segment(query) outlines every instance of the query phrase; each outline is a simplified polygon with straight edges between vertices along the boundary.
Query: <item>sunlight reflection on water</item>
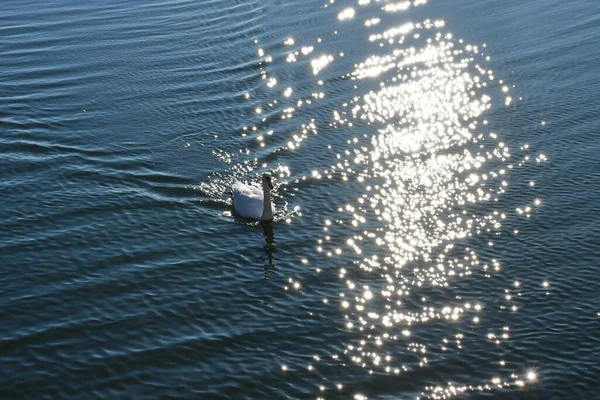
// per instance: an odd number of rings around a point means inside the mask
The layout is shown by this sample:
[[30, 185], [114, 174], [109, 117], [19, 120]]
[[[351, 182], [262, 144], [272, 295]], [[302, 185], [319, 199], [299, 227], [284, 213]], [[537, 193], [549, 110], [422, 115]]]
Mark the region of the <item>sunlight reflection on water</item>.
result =
[[[355, 96], [351, 103], [336, 111], [331, 126], [354, 131], [357, 135], [350, 143], [358, 143], [357, 147], [337, 155], [338, 161], [327, 171], [362, 183], [365, 191], [339, 210], [346, 212], [356, 234], [341, 241], [360, 258], [339, 269], [339, 277], [347, 288], [339, 294], [341, 308], [345, 314], [345, 329], [356, 334], [344, 351], [352, 362], [370, 371], [377, 370], [395, 374], [426, 366], [432, 358], [437, 359], [451, 347], [463, 352], [463, 333], [456, 333], [451, 341], [445, 335], [452, 325], [467, 319], [469, 324], [480, 325], [485, 306], [451, 297], [452, 284], [473, 274], [474, 269], [484, 278], [500, 270], [499, 261], [478, 255], [479, 251], [462, 243], [472, 236], [499, 236], [506, 213], [493, 205], [506, 190], [508, 171], [514, 167], [509, 149], [488, 126], [485, 114], [492, 108], [492, 98], [504, 97], [503, 103], [507, 106], [512, 102], [507, 85], [500, 81], [501, 95], [496, 92], [497, 83], [492, 70], [482, 66], [486, 57], [478, 46], [467, 44], [440, 30], [446, 25], [442, 20], [420, 22], [409, 22], [369, 35], [369, 40], [380, 47], [380, 52], [364, 59], [349, 75], [353, 80], [377, 83], [379, 88]], [[425, 391], [431, 398], [446, 398], [470, 390], [523, 386], [524, 378], [513, 373], [502, 378], [494, 377], [491, 382], [474, 385], [425, 387]], [[319, 240], [318, 252], [331, 257], [342, 254], [344, 249], [335, 246], [332, 233]], [[410, 8], [410, 2], [385, 4], [383, 11], [396, 12]], [[496, 344], [510, 339], [508, 325], [500, 335], [490, 334]], [[422, 296], [428, 289], [448, 290], [445, 296]], [[360, 136], [371, 137], [370, 142], [360, 146]], [[345, 9], [338, 18], [352, 14]], [[448, 325], [446, 330], [439, 330], [440, 323]], [[313, 176], [321, 177], [320, 171], [313, 171]], [[327, 219], [325, 231], [333, 224]], [[513, 303], [511, 311], [519, 311]], [[494, 246], [493, 239], [486, 246]]]
[[[335, 162], [323, 171], [317, 168], [297, 174], [281, 159], [271, 164], [252, 151], [263, 148], [302, 155], [303, 143], [316, 135], [324, 122], [301, 110], [330, 96], [333, 83], [323, 78], [347, 52], [331, 52], [319, 38], [313, 43], [299, 43], [292, 35], [281, 40], [283, 47], [279, 54], [259, 46], [260, 76], [272, 96], [260, 102], [247, 92], [243, 95], [254, 107], [254, 121], [243, 127], [241, 136], [251, 141], [236, 154], [224, 152], [220, 156], [229, 164], [232, 175], [250, 175], [265, 169], [282, 179], [282, 185], [294, 190], [298, 182], [328, 180], [359, 183], [360, 191], [342, 204], [335, 205], [345, 217], [324, 219], [326, 235], [317, 240], [317, 257], [332, 261], [339, 256], [339, 278], [343, 287], [336, 305], [342, 310], [343, 327], [350, 337], [343, 345], [346, 359], [368, 371], [396, 375], [440, 364], [449, 353], [468, 352], [466, 344], [477, 340], [497, 345], [510, 340], [510, 326], [467, 337], [459, 327], [485, 327], [486, 306], [476, 293], [465, 299], [458, 288], [460, 281], [486, 279], [501, 271], [501, 262], [485, 252], [502, 232], [503, 222], [511, 213], [498, 206], [501, 195], [508, 189], [510, 170], [531, 161], [528, 155], [517, 161], [498, 133], [490, 129], [487, 118], [494, 107], [512, 105], [511, 87], [486, 66], [490, 58], [482, 51], [486, 46], [470, 45], [446, 30], [445, 20], [405, 21], [397, 25], [381, 22], [386, 16], [424, 5], [425, 1], [388, 2], [361, 0], [358, 8], [344, 8], [335, 14], [339, 26], [361, 17], [361, 12], [371, 7], [380, 11], [364, 21], [365, 39], [373, 53], [365, 55], [341, 78], [354, 87], [337, 98], [329, 128], [342, 131], [348, 139], [346, 149], [335, 155]], [[478, 377], [469, 385], [422, 386], [424, 397], [448, 398], [466, 391], [522, 386], [532, 380], [518, 367], [508, 371], [501, 359], [502, 372], [484, 383]], [[269, 67], [283, 62], [311, 73], [312, 85], [297, 89]], [[506, 290], [506, 310], [519, 312], [515, 300], [521, 293]], [[289, 277], [283, 289], [296, 292], [306, 289], [299, 278]], [[282, 134], [272, 120], [290, 120], [296, 130]], [[531, 216], [532, 206], [522, 206], [516, 213]], [[213, 180], [221, 192], [227, 180]], [[246, 159], [243, 164], [232, 161], [238, 154]], [[284, 364], [281, 371], [287, 372], [292, 367]], [[307, 370], [318, 368], [318, 359]], [[542, 154], [535, 160], [546, 161]]]

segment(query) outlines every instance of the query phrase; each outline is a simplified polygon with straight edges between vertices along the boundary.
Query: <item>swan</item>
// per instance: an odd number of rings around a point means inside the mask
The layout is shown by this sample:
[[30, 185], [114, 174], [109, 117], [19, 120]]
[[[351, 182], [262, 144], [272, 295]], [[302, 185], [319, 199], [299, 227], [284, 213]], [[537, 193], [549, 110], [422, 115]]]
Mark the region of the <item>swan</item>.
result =
[[261, 221], [269, 221], [273, 220], [273, 207], [271, 203], [271, 191], [273, 187], [270, 175], [263, 174], [262, 179], [262, 192], [258, 187], [242, 183], [236, 180], [232, 185], [231, 196], [233, 205], [235, 210], [240, 216]]

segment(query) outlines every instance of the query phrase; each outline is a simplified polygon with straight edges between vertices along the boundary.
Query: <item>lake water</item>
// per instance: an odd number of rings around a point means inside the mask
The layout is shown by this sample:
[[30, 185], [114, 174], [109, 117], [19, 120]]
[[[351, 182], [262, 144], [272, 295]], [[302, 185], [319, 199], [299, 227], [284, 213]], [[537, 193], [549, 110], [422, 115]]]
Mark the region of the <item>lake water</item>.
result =
[[[0, 398], [25, 398], [440, 399], [590, 399], [598, 397], [600, 370], [600, 140], [600, 8], [596, 0], [559, 1], [369, 0], [49, 1], [3, 1], [0, 9]], [[276, 216], [273, 224], [258, 224], [235, 217], [227, 192], [234, 179], [257, 182], [265, 171], [273, 175]]]

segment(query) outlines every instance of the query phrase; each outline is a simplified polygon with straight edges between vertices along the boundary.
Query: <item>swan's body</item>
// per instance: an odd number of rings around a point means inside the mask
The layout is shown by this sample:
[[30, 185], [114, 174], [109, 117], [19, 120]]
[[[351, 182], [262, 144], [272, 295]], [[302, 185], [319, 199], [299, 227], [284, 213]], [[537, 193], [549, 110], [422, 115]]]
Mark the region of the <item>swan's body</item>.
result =
[[242, 217], [250, 218], [261, 221], [268, 221], [273, 220], [273, 207], [271, 203], [271, 191], [273, 188], [270, 177], [265, 174], [262, 179], [262, 190], [258, 187], [242, 183], [238, 181], [233, 182], [231, 196], [235, 211]]

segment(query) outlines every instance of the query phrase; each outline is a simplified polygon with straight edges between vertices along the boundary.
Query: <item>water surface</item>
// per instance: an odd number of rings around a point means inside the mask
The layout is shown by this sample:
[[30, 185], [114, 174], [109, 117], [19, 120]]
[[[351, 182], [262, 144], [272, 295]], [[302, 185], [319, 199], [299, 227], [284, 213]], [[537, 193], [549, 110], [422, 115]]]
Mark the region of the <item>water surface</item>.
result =
[[[600, 14], [595, 2], [546, 0], [529, 4], [513, 1], [248, 1], [100, 2], [80, 3], [60, 1], [4, 1], [0, 18], [0, 180], [2, 199], [0, 242], [0, 345], [2, 398], [367, 398], [371, 399], [504, 398], [593, 398], [600, 364], [598, 272], [599, 195], [597, 144], [600, 81], [595, 71], [600, 58], [597, 30]], [[234, 178], [255, 183], [265, 171], [274, 175], [277, 215], [274, 224], [258, 224], [235, 217], [226, 192]]]

